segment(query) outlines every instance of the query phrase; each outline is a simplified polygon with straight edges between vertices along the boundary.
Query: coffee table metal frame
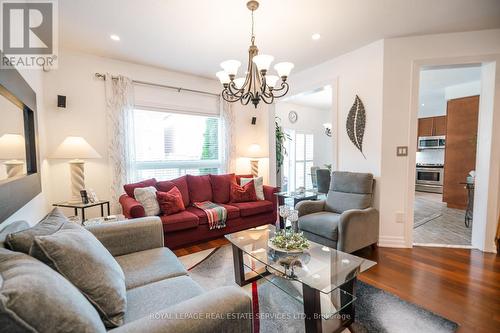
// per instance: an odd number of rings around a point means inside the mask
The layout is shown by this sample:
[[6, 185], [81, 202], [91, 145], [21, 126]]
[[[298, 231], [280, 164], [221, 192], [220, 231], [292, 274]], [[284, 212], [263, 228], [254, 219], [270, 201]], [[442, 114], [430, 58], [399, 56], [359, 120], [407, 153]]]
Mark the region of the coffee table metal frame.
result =
[[[232, 246], [235, 281], [239, 286], [243, 286], [272, 274], [279, 276], [283, 274], [270, 265], [264, 263], [257, 258], [246, 252], [231, 241], [231, 234], [225, 236], [230, 240]], [[323, 331], [322, 320], [324, 318], [321, 307], [321, 293], [326, 293], [298, 280], [294, 280], [302, 284], [302, 294], [304, 311], [305, 329], [306, 333], [320, 333]], [[340, 309], [336, 314], [340, 322], [337, 329], [333, 332], [340, 332], [354, 322], [355, 314], [355, 309], [354, 305], [357, 276], [357, 272], [331, 291], [339, 289], [340, 299]], [[244, 259], [244, 255], [248, 256], [252, 259], [258, 261], [264, 266], [259, 269], [256, 269], [245, 264]], [[251, 270], [245, 273], [245, 267]], [[371, 262], [370, 267], [376, 263]]]

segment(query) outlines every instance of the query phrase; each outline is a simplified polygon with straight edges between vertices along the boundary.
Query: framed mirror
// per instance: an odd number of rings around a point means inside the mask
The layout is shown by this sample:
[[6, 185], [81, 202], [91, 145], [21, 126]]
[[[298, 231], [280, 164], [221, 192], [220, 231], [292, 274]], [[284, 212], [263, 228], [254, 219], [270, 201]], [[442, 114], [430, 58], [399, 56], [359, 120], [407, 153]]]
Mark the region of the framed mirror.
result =
[[41, 192], [41, 187], [37, 146], [36, 109], [36, 94], [16, 69], [3, 67], [0, 71], [0, 223], [19, 209]]

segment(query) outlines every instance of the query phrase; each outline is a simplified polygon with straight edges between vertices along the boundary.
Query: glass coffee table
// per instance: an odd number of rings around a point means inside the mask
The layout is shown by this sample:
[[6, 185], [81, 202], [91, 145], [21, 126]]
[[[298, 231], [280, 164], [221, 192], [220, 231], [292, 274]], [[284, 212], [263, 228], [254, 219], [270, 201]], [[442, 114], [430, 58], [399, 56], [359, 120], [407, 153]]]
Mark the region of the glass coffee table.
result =
[[267, 225], [230, 234], [225, 236], [232, 244], [235, 281], [238, 285], [242, 286], [262, 278], [273, 284], [304, 305], [305, 332], [340, 332], [354, 322], [354, 307], [356, 282], [358, 274], [374, 266], [375, 262], [342, 252], [310, 241], [310, 248], [302, 253], [287, 253], [274, 250], [268, 246], [269, 239], [274, 236], [276, 230], [274, 225]]

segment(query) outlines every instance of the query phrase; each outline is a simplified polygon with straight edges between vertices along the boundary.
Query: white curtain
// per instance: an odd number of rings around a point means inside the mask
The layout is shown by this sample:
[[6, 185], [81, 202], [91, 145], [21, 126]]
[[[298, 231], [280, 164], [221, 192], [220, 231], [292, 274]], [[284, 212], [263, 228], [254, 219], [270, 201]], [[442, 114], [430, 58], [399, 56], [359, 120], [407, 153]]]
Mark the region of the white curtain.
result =
[[133, 119], [134, 97], [132, 80], [123, 76], [114, 77], [107, 72], [105, 79], [106, 108], [107, 118], [108, 152], [111, 176], [111, 187], [110, 198], [112, 213], [117, 214], [121, 212], [119, 201], [119, 197], [123, 192], [123, 185], [130, 182], [133, 177], [134, 155], [133, 135], [134, 131]]
[[219, 104], [222, 132], [223, 143], [222, 146], [222, 164], [224, 169], [223, 172], [227, 173], [236, 172], [236, 163], [235, 136], [234, 132], [235, 124], [235, 117], [233, 109], [229, 102], [224, 101], [220, 95], [219, 100]]

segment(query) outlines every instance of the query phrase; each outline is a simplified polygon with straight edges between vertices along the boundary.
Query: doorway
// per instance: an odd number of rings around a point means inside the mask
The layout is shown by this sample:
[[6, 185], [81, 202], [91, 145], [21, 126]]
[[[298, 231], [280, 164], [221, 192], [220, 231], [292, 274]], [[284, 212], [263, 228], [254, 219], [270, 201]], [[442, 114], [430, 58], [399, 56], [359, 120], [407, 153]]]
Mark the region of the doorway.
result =
[[436, 66], [422, 67], [420, 71], [419, 96], [416, 155], [415, 188], [413, 212], [413, 241], [415, 245], [448, 246], [471, 247], [474, 194], [479, 107], [481, 88], [481, 65], [458, 65], [454, 66]]
[[283, 163], [278, 174], [281, 181], [281, 187], [283, 191], [295, 192], [317, 190], [316, 169], [331, 169], [333, 160], [333, 142], [331, 137], [332, 119], [332, 89], [330, 85], [320, 87], [287, 97], [275, 105], [276, 120], [286, 135], [286, 139], [284, 143], [284, 150]]

